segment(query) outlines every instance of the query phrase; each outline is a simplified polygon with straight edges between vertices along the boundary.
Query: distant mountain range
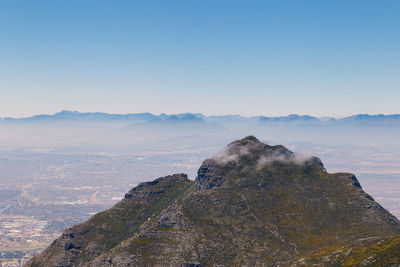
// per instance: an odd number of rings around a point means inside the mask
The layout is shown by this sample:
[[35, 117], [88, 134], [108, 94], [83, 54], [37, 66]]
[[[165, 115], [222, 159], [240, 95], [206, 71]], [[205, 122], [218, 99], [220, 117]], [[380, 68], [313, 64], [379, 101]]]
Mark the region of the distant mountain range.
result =
[[105, 122], [117, 122], [148, 123], [154, 124], [163, 123], [177, 123], [181, 122], [186, 123], [237, 123], [256, 122], [261, 125], [280, 124], [313, 125], [346, 125], [351, 124], [356, 125], [400, 126], [400, 114], [383, 115], [383, 114], [372, 115], [368, 114], [359, 114], [342, 118], [326, 117], [320, 118], [307, 115], [301, 115], [293, 114], [286, 116], [275, 117], [259, 116], [246, 117], [232, 114], [215, 116], [207, 116], [197, 113], [167, 114], [163, 113], [159, 115], [148, 113], [116, 114], [97, 112], [82, 113], [77, 111], [69, 111], [65, 110], [54, 114], [42, 114], [24, 118], [14, 118], [8, 117], [4, 118], [0, 118], [0, 122], [55, 122], [59, 121]]

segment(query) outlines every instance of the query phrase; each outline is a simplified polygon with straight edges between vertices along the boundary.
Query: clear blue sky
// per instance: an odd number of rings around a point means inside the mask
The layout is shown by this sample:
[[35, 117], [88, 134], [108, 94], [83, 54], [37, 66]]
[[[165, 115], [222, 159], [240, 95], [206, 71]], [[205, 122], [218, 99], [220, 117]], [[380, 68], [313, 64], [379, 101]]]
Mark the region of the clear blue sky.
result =
[[63, 109], [123, 113], [149, 112], [160, 113], [200, 112], [206, 114], [283, 115], [295, 113], [323, 116], [340, 116], [357, 113], [400, 113], [400, 1], [338, 0], [175, 0], [146, 1], [91, 0], [33, 1], [1, 0], [0, 5], [0, 116], [25, 116], [41, 113], [52, 113]]

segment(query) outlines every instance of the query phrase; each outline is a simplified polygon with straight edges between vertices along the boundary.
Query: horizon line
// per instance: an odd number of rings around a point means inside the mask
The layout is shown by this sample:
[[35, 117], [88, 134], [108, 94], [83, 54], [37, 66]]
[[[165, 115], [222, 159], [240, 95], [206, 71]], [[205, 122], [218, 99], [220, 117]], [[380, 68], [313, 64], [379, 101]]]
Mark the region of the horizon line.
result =
[[200, 115], [206, 117], [212, 117], [235, 116], [239, 116], [247, 119], [260, 117], [275, 118], [282, 118], [292, 116], [296, 116], [305, 117], [307, 116], [319, 119], [324, 119], [322, 118], [331, 119], [342, 119], [360, 115], [375, 116], [400, 116], [400, 113], [387, 113], [389, 114], [381, 113], [377, 113], [373, 114], [367, 113], [358, 113], [346, 115], [338, 116], [322, 116], [306, 114], [292, 113], [285, 115], [274, 116], [262, 115], [244, 115], [236, 113], [212, 114], [207, 115], [203, 113], [199, 112], [193, 112], [171, 113], [163, 112], [159, 113], [145, 112], [137, 112], [119, 113], [99, 111], [95, 111], [83, 112], [76, 110], [70, 110], [64, 109], [54, 113], [38, 113], [33, 115], [27, 116], [18, 116], [14, 117], [12, 116], [8, 116], [4, 117], [0, 116], [0, 120], [11, 119], [28, 119], [33, 118], [39, 116], [48, 116], [50, 117], [62, 113], [91, 114], [97, 114], [118, 115], [125, 116], [130, 115], [147, 114], [157, 116], [165, 115], [170, 116], [187, 114]]

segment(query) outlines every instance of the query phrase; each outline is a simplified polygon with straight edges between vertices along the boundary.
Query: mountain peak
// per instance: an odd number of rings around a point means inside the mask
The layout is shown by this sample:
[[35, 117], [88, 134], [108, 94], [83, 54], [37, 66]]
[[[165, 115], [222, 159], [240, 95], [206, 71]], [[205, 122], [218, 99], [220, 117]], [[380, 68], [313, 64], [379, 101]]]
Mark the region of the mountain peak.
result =
[[[253, 136], [248, 136], [232, 142], [223, 150], [210, 159], [205, 160], [199, 169], [197, 179], [200, 188], [207, 189], [211, 189], [215, 187], [226, 186], [231, 186], [230, 182], [234, 182], [234, 178], [230, 179], [227, 177], [235, 177], [237, 173], [246, 174], [246, 177], [250, 177], [253, 175], [260, 175], [263, 173], [273, 173], [279, 171], [306, 172], [327, 173], [320, 159], [316, 157], [307, 157], [293, 152], [281, 145], [271, 146], [263, 143]], [[246, 180], [241, 178], [242, 183]], [[250, 183], [253, 181], [246, 181]]]
[[261, 142], [254, 136], [251, 135], [247, 136], [241, 139], [237, 140], [236, 140], [229, 144], [236, 145], [241, 145], [256, 144], [260, 143], [261, 145]]
[[320, 160], [314, 157], [303, 159], [283, 146], [270, 146], [263, 143], [252, 135], [230, 143], [225, 150], [213, 157], [204, 161], [199, 170], [197, 180], [191, 181], [183, 174], [172, 175], [141, 184], [129, 191], [125, 198], [109, 210], [96, 214], [87, 221], [67, 230], [45, 250], [25, 265], [29, 266], [214, 266], [310, 266], [318, 262], [328, 266], [360, 266], [372, 261], [376, 266], [388, 266], [394, 263], [400, 263], [400, 222], [364, 192], [354, 175], [347, 173], [331, 174], [325, 171]]
[[282, 145], [278, 145], [272, 146], [265, 144], [253, 136], [246, 136], [248, 137], [231, 142], [226, 148], [216, 155], [210, 159], [217, 163], [215, 164], [224, 165], [228, 163], [232, 164], [233, 162], [239, 163], [244, 160], [243, 163], [252, 165], [253, 164], [257, 164], [261, 161], [268, 162], [278, 162], [295, 163], [300, 164], [305, 162], [308, 158], [294, 153]]

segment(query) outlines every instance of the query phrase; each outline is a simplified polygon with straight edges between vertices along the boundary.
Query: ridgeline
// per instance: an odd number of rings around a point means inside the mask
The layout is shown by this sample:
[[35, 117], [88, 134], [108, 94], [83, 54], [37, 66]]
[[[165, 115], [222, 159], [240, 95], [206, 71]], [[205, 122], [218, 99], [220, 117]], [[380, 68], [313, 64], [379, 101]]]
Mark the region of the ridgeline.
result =
[[203, 162], [194, 181], [189, 180], [185, 174], [176, 174], [156, 179], [152, 182], [142, 183], [128, 192], [123, 200], [110, 209], [93, 216], [88, 220], [67, 230], [44, 251], [26, 264], [32, 266], [312, 266], [387, 266], [400, 264], [400, 222], [364, 192], [355, 176], [349, 173], [328, 173], [317, 157], [304, 158], [281, 146], [268, 146], [252, 136], [230, 143], [226, 149], [212, 158]]

